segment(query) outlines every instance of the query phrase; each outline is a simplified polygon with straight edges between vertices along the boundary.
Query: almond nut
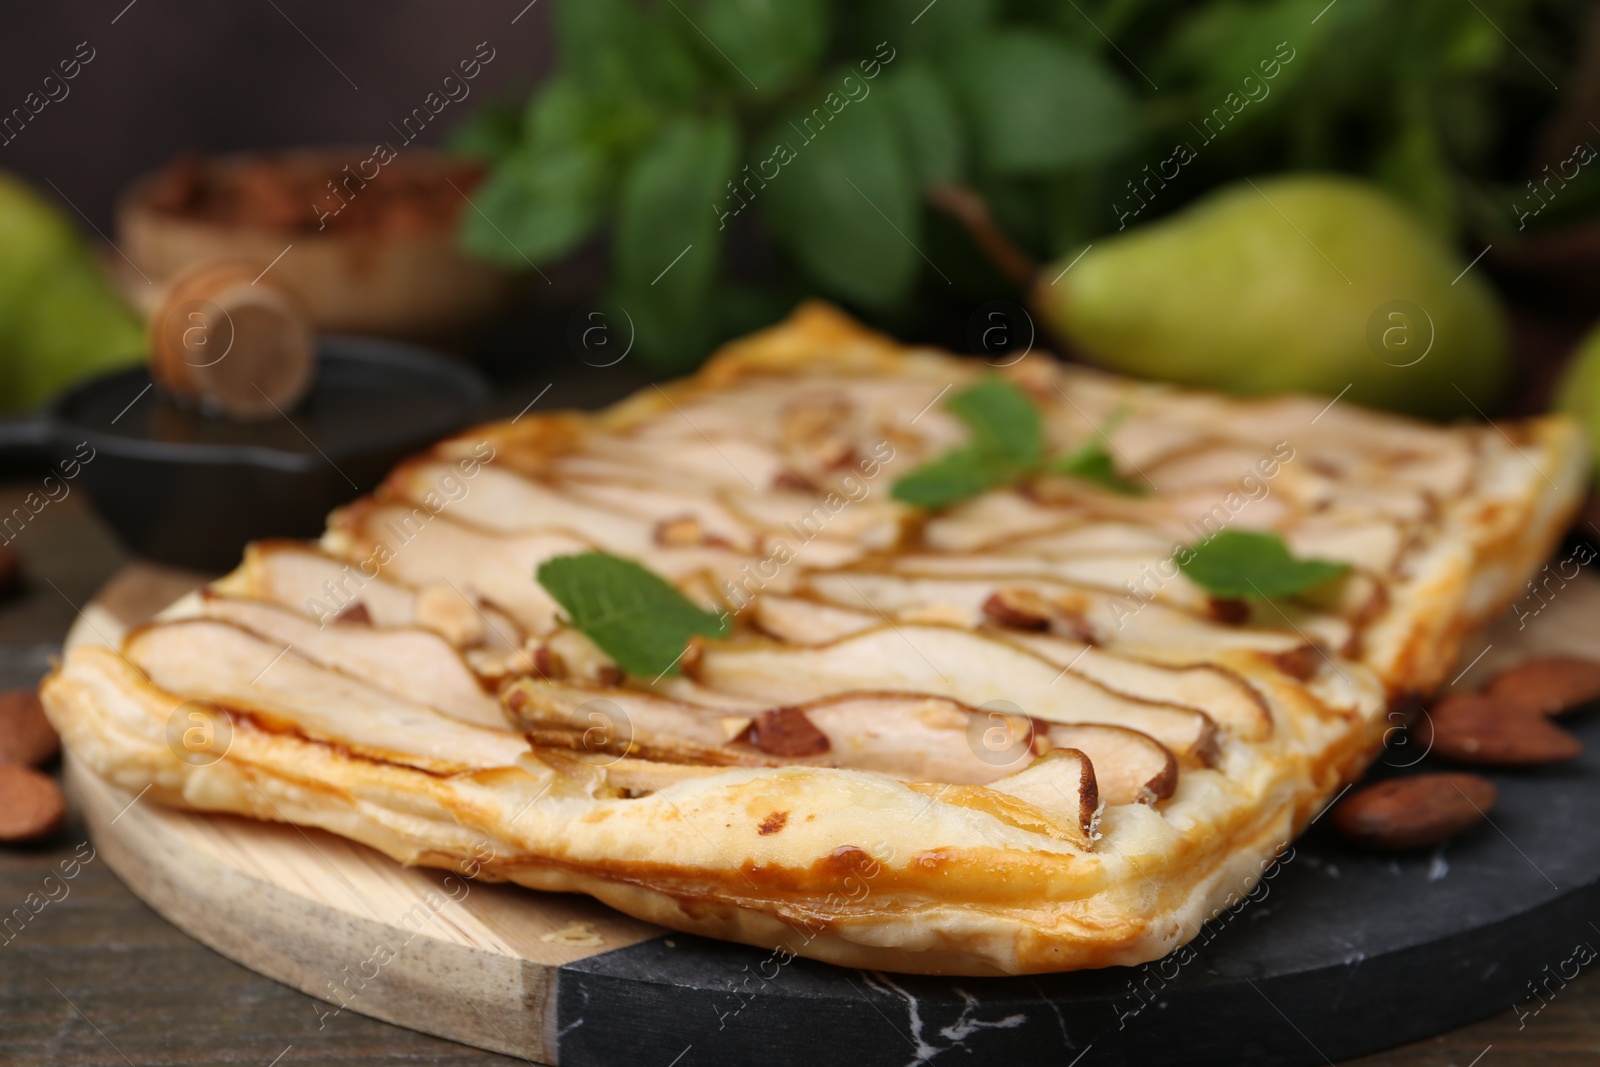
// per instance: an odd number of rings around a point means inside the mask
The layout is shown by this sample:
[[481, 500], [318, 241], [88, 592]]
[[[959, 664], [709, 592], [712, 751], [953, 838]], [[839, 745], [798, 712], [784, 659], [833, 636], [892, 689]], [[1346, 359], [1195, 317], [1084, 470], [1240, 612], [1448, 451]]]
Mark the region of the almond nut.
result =
[[654, 529], [654, 540], [656, 544], [665, 547], [682, 547], [702, 545], [706, 542], [706, 534], [698, 518], [690, 514], [659, 520]]
[[59, 750], [60, 744], [58, 735], [48, 720], [36, 692], [30, 688], [0, 692], [0, 763], [13, 763], [27, 765], [40, 765], [52, 759]]
[[363, 600], [356, 600], [345, 607], [336, 615], [333, 621], [337, 624], [371, 626], [373, 622], [370, 612]]
[[1371, 848], [1390, 851], [1413, 849], [1437, 843], [1464, 831], [1479, 822], [1494, 803], [1498, 792], [1492, 783], [1477, 775], [1461, 773], [1427, 773], [1393, 779], [1352, 791], [1335, 805], [1330, 822], [1344, 837]]
[[1600, 662], [1569, 656], [1549, 656], [1528, 659], [1498, 674], [1490, 681], [1485, 692], [1509, 710], [1534, 714], [1555, 715], [1600, 699]]
[[1302, 682], [1311, 680], [1318, 674], [1325, 659], [1324, 655], [1315, 645], [1305, 644], [1291, 650], [1274, 654], [1272, 659], [1280, 671]]
[[25, 842], [45, 837], [59, 828], [65, 820], [67, 805], [62, 791], [53, 779], [36, 771], [14, 764], [0, 765], [0, 842]]
[[1213, 620], [1228, 625], [1245, 625], [1249, 620], [1252, 613], [1249, 602], [1240, 598], [1225, 598], [1211, 597], [1207, 606], [1208, 613]]
[[830, 743], [826, 735], [813, 724], [801, 709], [794, 707], [780, 707], [760, 713], [744, 735], [750, 744], [767, 754], [784, 757], [799, 757], [817, 755], [830, 751]]
[[1049, 603], [1040, 595], [1032, 590], [1019, 588], [1000, 588], [989, 596], [982, 605], [982, 611], [989, 620], [1000, 626], [1023, 630], [1040, 631], [1049, 629], [1052, 613]]
[[1494, 765], [1533, 765], [1570, 760], [1581, 754], [1583, 745], [1576, 737], [1540, 716], [1511, 711], [1500, 701], [1482, 694], [1454, 694], [1440, 701], [1411, 727], [1425, 751], [1435, 756], [1462, 763]]

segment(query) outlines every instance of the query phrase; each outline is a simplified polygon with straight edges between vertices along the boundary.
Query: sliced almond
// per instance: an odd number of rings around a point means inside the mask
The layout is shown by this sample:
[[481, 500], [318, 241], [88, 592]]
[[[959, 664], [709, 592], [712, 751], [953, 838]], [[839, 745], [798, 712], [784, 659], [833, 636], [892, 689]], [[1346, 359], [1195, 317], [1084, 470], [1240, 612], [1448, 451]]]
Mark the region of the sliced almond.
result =
[[1337, 803], [1330, 818], [1333, 825], [1345, 837], [1371, 848], [1394, 851], [1418, 848], [1439, 842], [1464, 831], [1482, 820], [1497, 798], [1496, 786], [1480, 776], [1462, 773], [1428, 773], [1393, 779], [1353, 791]]
[[753, 747], [771, 755], [785, 757], [800, 757], [820, 755], [830, 750], [830, 741], [807, 717], [804, 711], [795, 707], [781, 707], [763, 712], [754, 719], [746, 736]]
[[1600, 661], [1567, 656], [1533, 657], [1501, 672], [1490, 681], [1485, 692], [1509, 711], [1549, 715], [1556, 715], [1600, 699]]
[[1282, 672], [1300, 681], [1309, 681], [1317, 675], [1326, 659], [1323, 653], [1315, 645], [1307, 644], [1292, 650], [1277, 653], [1272, 656], [1273, 661]]
[[1542, 717], [1508, 709], [1502, 702], [1486, 695], [1461, 693], [1445, 697], [1411, 726], [1421, 744], [1429, 753], [1455, 762], [1490, 765], [1533, 765], [1570, 760], [1582, 754], [1583, 745], [1576, 737]]
[[338, 624], [349, 625], [363, 625], [370, 626], [373, 622], [372, 616], [364, 601], [359, 600], [350, 604], [340, 611], [333, 621]]
[[665, 547], [684, 547], [704, 544], [707, 538], [704, 529], [698, 518], [693, 515], [684, 515], [662, 520], [656, 524], [654, 531], [654, 540], [656, 544]]
[[842, 394], [817, 395], [798, 397], [786, 405], [782, 416], [781, 427], [784, 443], [805, 465], [814, 469], [833, 470], [850, 461], [854, 454], [850, 431], [855, 409], [850, 400]]
[[1050, 628], [1053, 613], [1049, 602], [1037, 592], [1026, 588], [1002, 587], [994, 592], [982, 605], [983, 614], [998, 626], [1031, 631], [1042, 631]]
[[1250, 619], [1252, 610], [1248, 601], [1238, 598], [1229, 598], [1211, 597], [1206, 608], [1210, 616], [1218, 622], [1228, 625], [1245, 625]]

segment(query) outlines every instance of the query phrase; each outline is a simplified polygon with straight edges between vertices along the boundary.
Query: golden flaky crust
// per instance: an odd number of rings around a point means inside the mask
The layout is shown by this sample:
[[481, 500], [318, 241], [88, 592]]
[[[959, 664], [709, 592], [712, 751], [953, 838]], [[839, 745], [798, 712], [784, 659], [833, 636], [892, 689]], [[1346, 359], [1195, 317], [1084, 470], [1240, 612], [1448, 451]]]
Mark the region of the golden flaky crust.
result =
[[[1307, 397], [1242, 401], [1122, 380], [1031, 356], [998, 370], [1030, 393], [1044, 414], [1052, 455], [1095, 442], [1115, 411], [1126, 413], [1106, 440], [1120, 475], [1148, 490], [1139, 497], [1051, 474], [925, 516], [890, 500], [892, 481], [963, 440], [965, 430], [938, 402], [986, 371], [980, 364], [898, 345], [815, 303], [774, 328], [726, 346], [698, 375], [591, 416], [567, 413], [481, 426], [399, 466], [377, 493], [335, 513], [321, 545], [256, 544], [236, 571], [112, 648], [76, 647], [42, 688], [47, 711], [73, 752], [108, 780], [167, 804], [323, 827], [413, 864], [473, 867], [537, 889], [583, 892], [661, 925], [855, 966], [945, 974], [1015, 974], [1144, 962], [1167, 953], [1238, 896], [1381, 744], [1393, 698], [1439, 686], [1466, 635], [1506, 605], [1570, 520], [1587, 463], [1574, 427], [1560, 419], [1444, 430]], [[637, 559], [736, 622], [730, 639], [691, 647], [681, 676], [629, 681], [561, 616], [531, 576], [540, 560], [594, 547]], [[1350, 561], [1352, 575], [1315, 603], [1217, 603], [1176, 572], [1174, 550], [1225, 527], [1276, 529], [1299, 554]]]

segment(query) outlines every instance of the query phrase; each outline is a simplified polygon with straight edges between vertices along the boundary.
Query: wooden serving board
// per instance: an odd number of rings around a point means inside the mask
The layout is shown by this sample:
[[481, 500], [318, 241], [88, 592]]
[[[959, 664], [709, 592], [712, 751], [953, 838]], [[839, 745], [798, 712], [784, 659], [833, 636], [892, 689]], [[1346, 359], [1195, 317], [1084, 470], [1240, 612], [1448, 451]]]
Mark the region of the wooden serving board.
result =
[[[929, 978], [854, 971], [676, 933], [628, 918], [586, 898], [463, 881], [445, 872], [405, 868], [374, 851], [317, 830], [168, 810], [112, 787], [67, 756], [66, 780], [104, 858], [136, 895], [185, 932], [243, 965], [328, 1002], [325, 1021], [350, 1010], [487, 1049], [566, 1067], [621, 1063], [726, 1064], [912, 1064], [955, 1050], [1019, 1064], [1319, 1064], [1414, 1040], [1518, 1005], [1582, 943], [1600, 943], [1600, 818], [1600, 714], [1574, 723], [1588, 751], [1570, 766], [1494, 776], [1502, 794], [1489, 823], [1429, 853], [1391, 858], [1356, 851], [1316, 824], [1241, 906], [1211, 922], [1189, 948], [1145, 967], [1013, 979]], [[1487, 648], [1454, 685], [1464, 688], [1531, 653], [1561, 651], [1600, 657], [1600, 581], [1585, 576], [1568, 584], [1536, 615], [1508, 618], [1487, 634]], [[67, 642], [111, 642], [201, 581], [197, 575], [134, 564], [103, 588]], [[1422, 756], [1402, 746], [1388, 750], [1374, 775], [1402, 773]]]

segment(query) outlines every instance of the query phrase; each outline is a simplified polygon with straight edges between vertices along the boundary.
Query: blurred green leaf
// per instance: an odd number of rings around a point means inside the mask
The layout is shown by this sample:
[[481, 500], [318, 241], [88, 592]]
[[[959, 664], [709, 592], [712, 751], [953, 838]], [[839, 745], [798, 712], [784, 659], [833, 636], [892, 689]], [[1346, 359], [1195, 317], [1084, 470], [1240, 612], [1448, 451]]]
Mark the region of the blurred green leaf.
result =
[[703, 357], [710, 340], [709, 296], [720, 265], [722, 237], [720, 211], [737, 154], [737, 132], [730, 116], [712, 118], [682, 117], [670, 122], [635, 161], [622, 187], [615, 240], [615, 300], [631, 314], [636, 326], [640, 356], [666, 369], [683, 369]]
[[1026, 392], [1006, 379], [991, 375], [957, 393], [944, 406], [964, 422], [971, 432], [971, 443], [980, 450], [995, 457], [1007, 467], [1026, 470], [1038, 465], [1044, 444], [1044, 430], [1041, 416]]
[[1507, 47], [1506, 42], [1490, 21], [1473, 12], [1473, 17], [1462, 19], [1450, 34], [1440, 56], [1445, 66], [1454, 72], [1476, 74], [1488, 70], [1503, 57]]
[[1054, 462], [1050, 468], [1051, 472], [1075, 477], [1092, 482], [1120, 495], [1135, 496], [1145, 495], [1147, 491], [1143, 486], [1130, 482], [1116, 470], [1112, 457], [1104, 444], [1097, 441], [1086, 444]]
[[537, 145], [526, 145], [498, 165], [473, 195], [474, 209], [462, 212], [461, 239], [470, 252], [492, 262], [515, 268], [550, 262], [573, 250], [595, 228], [608, 201], [612, 187], [611, 168], [602, 154], [579, 142], [542, 151]]
[[633, 0], [560, 0], [555, 9], [560, 69], [575, 78], [585, 91], [601, 101], [635, 100], [667, 111], [688, 103], [708, 84], [708, 72], [688, 39], [699, 35], [669, 4], [644, 5]]
[[[889, 307], [906, 298], [922, 262], [916, 246], [921, 236], [922, 213], [914, 173], [900, 145], [888, 110], [869, 98], [852, 104], [838, 93], [830, 93], [811, 110], [792, 112], [789, 121], [776, 127], [765, 141], [781, 147], [789, 160], [758, 196], [772, 229], [818, 285], [838, 295], [870, 306]], [[844, 75], [836, 74], [822, 83], [838, 85]]]
[[1129, 147], [1137, 138], [1136, 112], [1122, 81], [1091, 56], [1071, 50], [1044, 32], [1014, 29], [984, 34], [962, 51], [954, 66], [960, 93], [979, 139], [981, 164], [1000, 174], [1037, 174], [1101, 162]]
[[579, 84], [571, 77], [558, 75], [545, 83], [529, 103], [524, 119], [523, 135], [526, 140], [547, 150], [573, 145], [586, 139], [592, 125], [589, 99]]
[[[700, 244], [658, 286], [615, 270], [610, 293], [628, 292], [644, 309], [643, 354], [674, 359], [800, 294], [819, 291], [847, 300], [884, 327], [919, 330], [930, 320], [911, 300], [927, 256], [939, 264], [940, 295], [982, 298], [1012, 283], [993, 272], [955, 221], [923, 206], [930, 185], [957, 181], [981, 194], [998, 226], [1035, 257], [1070, 250], [1116, 228], [1127, 185], [1186, 142], [1196, 154], [1140, 223], [1179, 208], [1201, 191], [1242, 174], [1321, 168], [1375, 177], [1439, 226], [1469, 227], [1481, 239], [1512, 238], [1525, 166], [1552, 109], [1554, 81], [1571, 82], [1587, 11], [1584, 0], [1236, 0], [935, 0], [554, 0], [558, 52], [553, 76], [537, 94], [519, 131], [504, 109], [493, 109], [455, 134], [460, 150], [495, 164], [477, 198], [494, 223], [469, 215], [461, 226], [470, 249], [512, 266], [565, 253], [613, 216], [618, 186], [682, 116], [725, 115], [742, 132], [765, 131], [746, 155], [737, 225], [756, 270], [735, 313], [727, 276], [686, 277], [677, 299], [662, 290], [705, 247]], [[1579, 222], [1599, 211], [1583, 176], [1529, 227]], [[730, 202], [683, 227], [712, 226]]]
[[446, 151], [493, 165], [497, 164], [512, 153], [521, 141], [524, 107], [504, 102], [493, 102], [482, 105], [464, 121], [455, 126], [446, 137], [444, 145]]
[[1000, 459], [975, 446], [963, 446], [949, 451], [894, 481], [891, 491], [893, 499], [915, 506], [931, 509], [942, 508], [977, 495], [1005, 482], [1017, 473]]
[[1265, 599], [1291, 597], [1343, 576], [1351, 569], [1347, 562], [1296, 558], [1279, 535], [1269, 532], [1226, 529], [1190, 547], [1188, 562], [1179, 561], [1179, 568], [1190, 581], [1217, 597]]
[[830, 20], [827, 0], [705, 0], [691, 5], [688, 0], [674, 0], [685, 20], [692, 20], [691, 44], [703, 44], [710, 53], [704, 61], [714, 69], [719, 65], [727, 69], [725, 81], [737, 92], [781, 93], [813, 68], [820, 56]]
[[1454, 232], [1457, 214], [1456, 207], [1457, 200], [1451, 176], [1451, 167], [1435, 128], [1419, 103], [1413, 102], [1401, 110], [1405, 117], [1374, 164], [1377, 179], [1408, 204], [1439, 233], [1449, 235]]
[[1301, 79], [1327, 40], [1338, 36], [1342, 23], [1358, 13], [1356, 0], [1344, 0], [1323, 12], [1314, 26], [1311, 21], [1326, 4], [1326, 0], [1269, 0], [1265, 3], [1225, 0], [1191, 7], [1174, 23], [1171, 35], [1155, 61], [1158, 81], [1176, 80], [1191, 86], [1202, 114], [1214, 106], [1223, 106], [1228, 93], [1246, 98], [1245, 77], [1267, 85], [1268, 94]]
[[839, 32], [844, 38], [844, 58], [863, 59], [882, 41], [895, 50], [896, 57], [936, 57], [949, 55], [965, 45], [974, 35], [987, 29], [995, 19], [999, 5], [995, 0], [863, 0], [852, 0], [845, 17], [840, 18]]
[[625, 97], [601, 99], [585, 90], [573, 76], [558, 75], [546, 83], [530, 103], [524, 121], [524, 140], [531, 150], [542, 152], [560, 151], [580, 146], [623, 163], [659, 130], [663, 115], [658, 109], [639, 100]]
[[930, 65], [919, 60], [910, 59], [879, 83], [878, 91], [884, 93], [887, 105], [893, 109], [895, 123], [906, 145], [919, 184], [924, 190], [934, 185], [962, 181], [965, 175], [965, 134], [951, 96]]
[[891, 496], [905, 503], [928, 508], [944, 507], [1030, 473], [1039, 463], [1045, 442], [1042, 418], [1027, 394], [1006, 379], [990, 375], [955, 394], [944, 406], [970, 429], [970, 441], [922, 465], [894, 482]]

